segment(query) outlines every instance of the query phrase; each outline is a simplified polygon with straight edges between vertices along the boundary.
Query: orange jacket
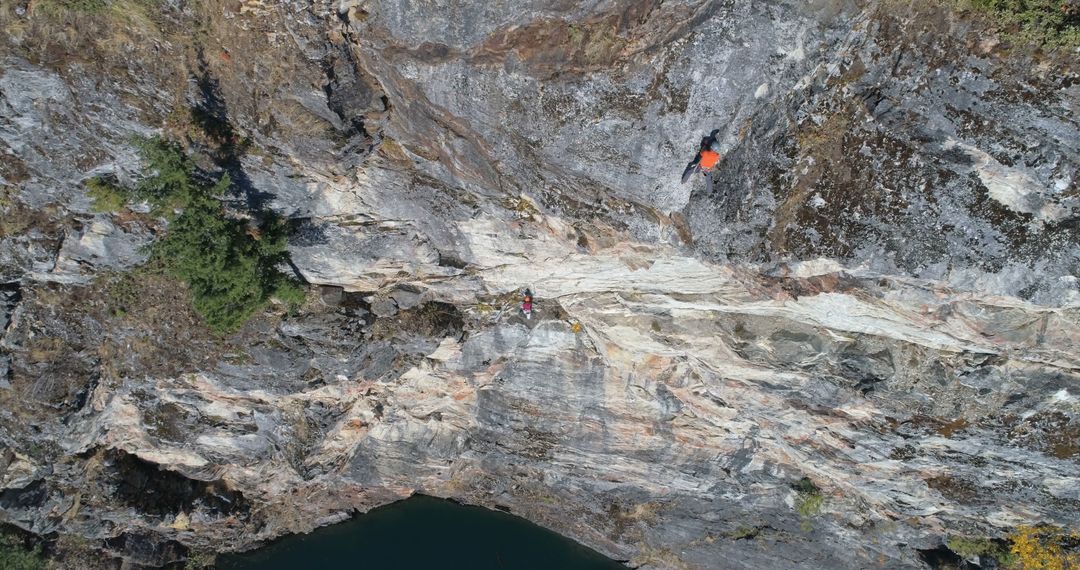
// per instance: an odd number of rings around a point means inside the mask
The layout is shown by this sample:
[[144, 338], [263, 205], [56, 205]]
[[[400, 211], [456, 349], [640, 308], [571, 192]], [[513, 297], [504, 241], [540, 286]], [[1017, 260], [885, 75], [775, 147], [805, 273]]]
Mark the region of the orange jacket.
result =
[[699, 166], [704, 171], [710, 171], [718, 162], [720, 158], [720, 154], [711, 150], [705, 150], [700, 152]]

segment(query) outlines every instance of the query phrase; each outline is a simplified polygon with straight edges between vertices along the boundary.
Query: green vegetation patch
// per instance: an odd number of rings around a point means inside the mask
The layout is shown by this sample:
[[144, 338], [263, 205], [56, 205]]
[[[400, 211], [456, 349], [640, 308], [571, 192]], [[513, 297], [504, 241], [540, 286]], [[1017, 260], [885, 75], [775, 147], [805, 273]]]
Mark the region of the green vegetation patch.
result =
[[975, 10], [989, 15], [997, 26], [1003, 30], [1007, 39], [1051, 48], [1060, 47], [1071, 48], [1080, 47], [1080, 4], [1073, 0], [962, 0], [966, 4]]
[[189, 554], [189, 555], [184, 566], [184, 570], [200, 570], [215, 567], [216, 561], [216, 553], [200, 552], [194, 552]]
[[956, 554], [968, 560], [978, 560], [982, 565], [991, 559], [995, 562], [994, 566], [1007, 570], [1069, 570], [1080, 568], [1080, 532], [1048, 525], [1020, 526], [1015, 529], [1005, 538], [971, 537], [952, 535], [946, 541], [946, 546]]
[[29, 547], [24, 540], [12, 534], [0, 534], [0, 568], [7, 570], [41, 570], [45, 568], [45, 563], [40, 544]]
[[113, 179], [105, 177], [96, 177], [88, 180], [84, 183], [87, 188], [89, 197], [93, 200], [92, 209], [97, 212], [113, 212], [123, 208], [127, 200], [127, 196], [123, 188], [118, 186]]
[[803, 518], [810, 518], [816, 516], [820, 513], [824, 503], [824, 498], [819, 488], [807, 477], [803, 477], [794, 486], [798, 494], [796, 498], [795, 505], [796, 510]]
[[812, 528], [812, 519], [816, 517], [820, 514], [824, 504], [824, 497], [818, 487], [807, 477], [803, 477], [792, 486], [797, 492], [794, 505], [796, 511], [800, 516], [800, 527], [803, 532], [809, 532]]
[[33, 5], [33, 12], [49, 16], [55, 16], [67, 13], [95, 15], [105, 14], [112, 10], [116, 13], [135, 10], [159, 8], [159, 0], [38, 0]]
[[184, 281], [191, 290], [193, 306], [213, 330], [223, 333], [237, 329], [273, 297], [295, 307], [304, 301], [305, 292], [300, 283], [278, 270], [278, 265], [288, 262], [287, 243], [288, 228], [285, 220], [270, 212], [256, 212], [251, 220], [237, 219], [226, 212], [220, 199], [232, 184], [227, 174], [215, 182], [206, 181], [179, 145], [157, 138], [136, 140], [136, 145], [146, 165], [145, 174], [133, 188], [126, 188], [100, 179], [88, 185], [96, 207], [116, 206], [132, 200], [146, 201], [151, 205], [153, 213], [165, 217], [170, 223], [165, 237], [154, 243], [151, 250], [153, 260], [161, 264], [167, 273]]
[[42, 0], [36, 7], [39, 9], [49, 11], [66, 10], [85, 13], [100, 13], [109, 7], [110, 2], [107, 0]]
[[796, 504], [796, 510], [802, 517], [811, 518], [820, 514], [824, 500], [823, 496], [819, 494], [813, 495], [799, 495]]
[[747, 540], [755, 538], [759, 534], [762, 528], [758, 527], [741, 526], [726, 535], [733, 540]]
[[1001, 565], [1010, 566], [1015, 563], [1015, 557], [1009, 550], [1007, 542], [988, 538], [975, 538], [959, 536], [950, 536], [946, 542], [949, 549], [965, 559], [974, 560], [981, 558], [991, 558], [995, 560]]

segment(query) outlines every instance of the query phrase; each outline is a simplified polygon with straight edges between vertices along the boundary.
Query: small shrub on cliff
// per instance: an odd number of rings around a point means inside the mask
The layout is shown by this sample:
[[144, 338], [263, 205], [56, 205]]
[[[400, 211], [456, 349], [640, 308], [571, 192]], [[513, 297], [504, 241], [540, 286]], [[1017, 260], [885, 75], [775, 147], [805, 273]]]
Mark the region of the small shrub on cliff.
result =
[[216, 554], [204, 552], [194, 552], [189, 555], [184, 566], [184, 570], [200, 570], [215, 567], [216, 561]]
[[970, 6], [991, 16], [995, 23], [1004, 30], [1006, 36], [1011, 40], [1051, 47], [1063, 46], [1067, 48], [1080, 46], [1080, 5], [1074, 0], [969, 0]]
[[980, 559], [980, 563], [992, 558], [998, 567], [1007, 570], [1080, 570], [1080, 534], [1075, 531], [1068, 531], [1048, 525], [1034, 526], [1019, 526], [1005, 540], [989, 538], [950, 536], [946, 542], [947, 547], [956, 554], [968, 560]]
[[129, 199], [124, 189], [114, 182], [116, 181], [103, 177], [96, 177], [88, 180], [84, 183], [88, 190], [88, 196], [93, 200], [92, 209], [97, 212], [114, 212], [121, 209]]
[[809, 518], [815, 516], [820, 513], [822, 507], [824, 502], [824, 498], [819, 488], [807, 477], [803, 477], [795, 484], [795, 488], [798, 494], [795, 503], [796, 510], [802, 517]]
[[276, 268], [287, 261], [287, 223], [272, 213], [256, 213], [257, 221], [248, 222], [228, 216], [219, 197], [228, 191], [232, 183], [227, 175], [215, 182], [206, 181], [179, 145], [157, 138], [137, 140], [136, 144], [146, 165], [146, 175], [132, 188], [117, 193], [149, 202], [155, 213], [169, 219], [169, 228], [164, 237], [152, 245], [152, 256], [170, 274], [186, 282], [192, 293], [193, 305], [211, 328], [219, 332], [229, 332], [239, 327], [273, 296], [295, 306], [303, 301], [304, 292], [300, 284]]
[[1010, 552], [1006, 543], [1002, 541], [985, 538], [974, 538], [958, 536], [950, 536], [946, 542], [948, 548], [963, 558], [971, 560], [981, 558], [991, 558], [1008, 568], [1015, 562], [1014, 557]]
[[62, 10], [85, 13], [98, 13], [108, 8], [109, 4], [108, 0], [40, 0], [35, 6], [35, 10], [41, 10], [47, 12], [56, 12]]
[[795, 501], [795, 510], [800, 516], [800, 528], [805, 532], [809, 532], [812, 528], [812, 519], [820, 514], [822, 508], [824, 503], [824, 497], [818, 487], [807, 477], [803, 477], [792, 486], [798, 492]]
[[130, 11], [142, 8], [157, 8], [158, 0], [38, 0], [32, 3], [34, 12], [48, 16], [58, 16], [66, 13], [71, 14], [98, 15], [111, 12]]
[[277, 219], [264, 222], [258, 240], [249, 234], [243, 222], [225, 217], [217, 200], [203, 196], [192, 200], [172, 223], [166, 237], [155, 245], [154, 254], [166, 264], [168, 271], [187, 282], [193, 292], [195, 308], [215, 330], [228, 331], [239, 327], [272, 296], [281, 295], [295, 301], [299, 287], [275, 268], [287, 257], [285, 226]]
[[28, 548], [23, 540], [14, 535], [0, 534], [0, 568], [7, 570], [41, 570], [45, 568], [45, 564], [40, 544], [36, 545], [32, 548]]
[[741, 526], [726, 535], [733, 540], [747, 540], [755, 538], [761, 532], [761, 528], [757, 527]]
[[195, 178], [198, 170], [179, 144], [165, 140], [159, 137], [152, 138], [136, 138], [133, 142], [146, 166], [146, 176], [142, 177], [130, 193], [137, 199], [148, 201], [157, 213], [169, 215], [173, 209], [186, 207], [198, 198], [215, 198], [228, 189], [230, 183], [226, 177], [210, 188]]

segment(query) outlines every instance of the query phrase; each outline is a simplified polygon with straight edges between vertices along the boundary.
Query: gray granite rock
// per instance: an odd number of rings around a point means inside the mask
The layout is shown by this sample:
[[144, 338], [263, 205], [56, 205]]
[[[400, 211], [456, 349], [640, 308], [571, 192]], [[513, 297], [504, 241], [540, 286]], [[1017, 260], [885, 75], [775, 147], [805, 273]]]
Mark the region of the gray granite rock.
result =
[[[914, 568], [950, 534], [1001, 538], [1021, 523], [1075, 524], [1080, 326], [1076, 180], [1080, 179], [1075, 62], [1065, 55], [1003, 50], [983, 24], [936, 7], [834, 2], [344, 2], [287, 0], [276, 4], [207, 2], [200, 12], [169, 2], [150, 28], [86, 19], [86, 30], [113, 43], [54, 36], [26, 10], [0, 13], [7, 43], [0, 45], [0, 209], [0, 316], [0, 520], [40, 534], [73, 534], [129, 564], [165, 565], [193, 550], [240, 550], [420, 492], [512, 511], [640, 568]], [[276, 305], [231, 336], [212, 336], [189, 309], [184, 287], [151, 272], [129, 283], [115, 273], [145, 261], [139, 246], [168, 227], [142, 213], [93, 214], [82, 182], [101, 173], [131, 181], [140, 168], [127, 138], [162, 128], [185, 141], [209, 176], [227, 172], [236, 183], [228, 211], [268, 207], [290, 219], [292, 266], [321, 293], [296, 313]], [[716, 128], [724, 154], [713, 180], [677, 181], [701, 138]], [[821, 509], [800, 512], [799, 480], [806, 477], [821, 490]], [[189, 129], [200, 118], [231, 134], [230, 147]], [[532, 320], [517, 309], [526, 286], [536, 294]], [[200, 45], [188, 43], [198, 15]]]

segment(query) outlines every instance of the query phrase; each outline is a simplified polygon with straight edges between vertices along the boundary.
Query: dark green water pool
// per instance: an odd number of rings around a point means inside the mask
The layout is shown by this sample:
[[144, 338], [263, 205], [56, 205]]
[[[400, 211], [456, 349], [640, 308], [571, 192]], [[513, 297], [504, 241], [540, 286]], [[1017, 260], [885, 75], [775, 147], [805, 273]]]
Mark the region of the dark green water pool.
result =
[[461, 569], [467, 570], [626, 570], [623, 566], [577, 543], [515, 516], [478, 507], [466, 506], [431, 497], [418, 496], [376, 509], [343, 523], [325, 527], [307, 535], [290, 536], [261, 549], [244, 554], [219, 557], [218, 569], [280, 570], [314, 569], [401, 570]]

